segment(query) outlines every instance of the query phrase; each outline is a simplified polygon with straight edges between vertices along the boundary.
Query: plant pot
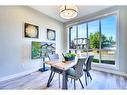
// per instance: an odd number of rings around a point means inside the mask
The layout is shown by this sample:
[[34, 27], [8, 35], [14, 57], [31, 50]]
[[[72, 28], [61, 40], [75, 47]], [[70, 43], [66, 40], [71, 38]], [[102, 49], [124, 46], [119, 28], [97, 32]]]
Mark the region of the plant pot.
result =
[[65, 57], [65, 61], [70, 61], [75, 59], [75, 57]]

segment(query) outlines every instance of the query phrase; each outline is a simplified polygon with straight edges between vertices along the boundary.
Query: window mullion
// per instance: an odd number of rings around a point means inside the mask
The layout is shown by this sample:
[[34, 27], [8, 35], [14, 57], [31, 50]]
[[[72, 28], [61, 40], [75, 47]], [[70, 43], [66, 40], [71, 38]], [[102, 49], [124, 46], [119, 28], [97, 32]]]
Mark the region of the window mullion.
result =
[[86, 43], [87, 47], [86, 45], [87, 56], [88, 58], [88, 52], [89, 46], [88, 33], [88, 23], [86, 23], [86, 27], [87, 39], [87, 45]]
[[99, 30], [100, 34], [99, 32], [100, 35], [99, 40], [100, 38], [99, 47], [99, 63], [101, 63], [101, 39], [102, 41], [101, 36], [101, 19], [99, 19]]
[[[76, 25], [76, 39], [78, 39], [78, 25]], [[76, 48], [75, 53], [77, 53], [77, 45]], [[78, 44], [78, 40], [76, 40], [76, 44]]]

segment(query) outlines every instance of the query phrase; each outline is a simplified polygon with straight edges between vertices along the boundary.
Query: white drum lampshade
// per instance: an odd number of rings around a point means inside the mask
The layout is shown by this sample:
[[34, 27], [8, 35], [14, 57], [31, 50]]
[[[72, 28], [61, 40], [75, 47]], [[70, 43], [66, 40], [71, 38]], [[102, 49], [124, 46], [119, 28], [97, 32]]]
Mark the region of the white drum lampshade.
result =
[[64, 5], [66, 6], [61, 6], [60, 9], [60, 16], [65, 19], [71, 19], [76, 17], [78, 12], [78, 8], [77, 7], [73, 5], [69, 6], [68, 4], [68, 6]]

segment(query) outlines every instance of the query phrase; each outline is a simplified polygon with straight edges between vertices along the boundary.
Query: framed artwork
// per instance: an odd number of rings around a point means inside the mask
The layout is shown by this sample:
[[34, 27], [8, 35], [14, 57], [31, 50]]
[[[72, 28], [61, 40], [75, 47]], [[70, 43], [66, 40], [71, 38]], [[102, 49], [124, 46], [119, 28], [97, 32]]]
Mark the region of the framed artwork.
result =
[[25, 23], [24, 26], [24, 36], [28, 38], [38, 38], [39, 34], [39, 26], [27, 23]]
[[32, 49], [31, 50], [31, 58], [34, 59], [39, 59], [43, 58], [48, 57], [48, 54], [52, 54], [55, 53], [56, 49], [56, 44], [55, 43], [47, 42], [41, 42], [33, 41], [31, 45]]
[[48, 40], [52, 40], [55, 41], [56, 39], [56, 31], [51, 29], [47, 29], [47, 38]]

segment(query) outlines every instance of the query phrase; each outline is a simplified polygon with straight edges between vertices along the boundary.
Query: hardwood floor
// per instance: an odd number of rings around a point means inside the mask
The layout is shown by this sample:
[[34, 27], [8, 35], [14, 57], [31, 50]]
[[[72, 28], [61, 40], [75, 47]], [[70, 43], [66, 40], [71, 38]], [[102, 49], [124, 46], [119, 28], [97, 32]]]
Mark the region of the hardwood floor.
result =
[[[0, 89], [36, 89], [40, 90], [49, 89], [58, 89], [58, 90], [62, 88], [59, 88], [58, 74], [55, 74], [54, 78], [51, 83], [50, 87], [46, 87], [47, 82], [50, 74], [50, 71], [43, 72], [43, 73], [38, 71], [33, 73], [32, 73], [22, 77], [17, 78], [2, 82], [0, 82]], [[97, 90], [106, 89], [127, 89], [127, 78], [111, 74], [97, 71], [92, 70], [91, 72], [90, 72], [93, 79], [92, 82], [89, 78], [88, 83], [88, 84], [89, 85], [85, 86], [85, 78], [84, 75], [81, 79], [85, 87], [85, 89], [99, 89]], [[70, 79], [68, 82], [68, 89], [73, 89], [73, 82], [71, 83]], [[78, 80], [76, 83], [76, 89], [82, 89], [80, 84]], [[61, 87], [62, 85], [62, 75], [61, 77]]]

